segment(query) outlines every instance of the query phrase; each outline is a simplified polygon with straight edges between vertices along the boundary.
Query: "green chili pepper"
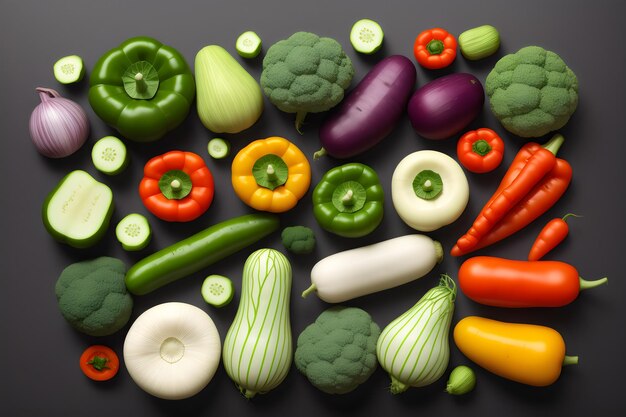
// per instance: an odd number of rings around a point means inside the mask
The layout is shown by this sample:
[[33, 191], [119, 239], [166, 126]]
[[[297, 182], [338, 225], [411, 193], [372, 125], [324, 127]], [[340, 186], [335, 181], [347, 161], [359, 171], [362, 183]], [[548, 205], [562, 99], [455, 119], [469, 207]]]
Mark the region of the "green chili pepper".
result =
[[383, 217], [384, 193], [377, 174], [371, 167], [358, 163], [349, 163], [332, 169], [327, 172], [315, 188], [312, 194], [314, 215], [321, 227], [328, 231], [344, 237], [360, 237], [371, 233], [380, 223]]
[[119, 46], [104, 54], [95, 65], [90, 78], [89, 101], [95, 113], [107, 123], [117, 129], [124, 138], [142, 142], [157, 140], [180, 124], [188, 114], [195, 95], [195, 81], [187, 63], [181, 54], [173, 48], [162, 44], [156, 40], [148, 37], [136, 37], [127, 40]]

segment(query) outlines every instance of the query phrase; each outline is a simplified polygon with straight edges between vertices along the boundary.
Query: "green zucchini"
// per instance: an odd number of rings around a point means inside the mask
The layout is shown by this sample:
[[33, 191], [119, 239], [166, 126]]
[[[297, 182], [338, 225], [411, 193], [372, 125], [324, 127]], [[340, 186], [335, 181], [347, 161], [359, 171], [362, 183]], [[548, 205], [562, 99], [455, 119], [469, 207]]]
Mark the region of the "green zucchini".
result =
[[192, 236], [159, 251], [141, 260], [129, 269], [125, 279], [127, 288], [132, 294], [139, 295], [146, 294], [162, 286], [194, 273], [258, 241], [279, 228], [279, 219], [276, 215], [263, 213], [245, 215], [230, 219], [214, 225]]
[[449, 359], [449, 332], [454, 309], [454, 303], [456, 295], [456, 286], [453, 280], [447, 275], [442, 275], [439, 285], [428, 291], [413, 307], [390, 323], [382, 332], [378, 340], [376, 353], [381, 367], [389, 373], [392, 381], [390, 391], [394, 394], [402, 393], [410, 387], [421, 387], [434, 383], [445, 373]]
[[277, 387], [287, 375], [292, 361], [292, 338], [290, 324], [289, 308], [292, 279], [292, 271], [288, 259], [281, 253], [273, 249], [263, 249], [253, 252], [245, 262], [242, 281], [241, 300], [234, 320], [228, 331], [224, 341], [223, 354], [224, 367], [228, 375], [236, 384], [246, 398], [251, 398], [258, 393], [265, 393]]

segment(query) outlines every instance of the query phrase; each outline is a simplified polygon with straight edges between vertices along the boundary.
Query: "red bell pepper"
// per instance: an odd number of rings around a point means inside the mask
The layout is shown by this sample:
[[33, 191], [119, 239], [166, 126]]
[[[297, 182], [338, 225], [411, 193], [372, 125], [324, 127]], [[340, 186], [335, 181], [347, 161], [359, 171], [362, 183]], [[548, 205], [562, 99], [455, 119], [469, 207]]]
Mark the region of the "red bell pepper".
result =
[[162, 220], [177, 222], [187, 222], [195, 219], [205, 212], [211, 204], [214, 194], [214, 183], [212, 175], [202, 158], [195, 153], [179, 151], [171, 151], [162, 155], [153, 158], [147, 162], [144, 168], [144, 177], [139, 186], [139, 194], [144, 204], [149, 211]]
[[484, 173], [492, 171], [499, 166], [502, 161], [504, 152], [504, 142], [495, 131], [487, 128], [481, 128], [466, 133], [460, 138], [457, 144], [457, 156], [462, 165], [468, 170], [475, 173]]
[[430, 69], [440, 69], [448, 66], [456, 59], [457, 40], [452, 35], [442, 28], [433, 28], [420, 33], [416, 39], [414, 45], [414, 54], [418, 63], [425, 68]]

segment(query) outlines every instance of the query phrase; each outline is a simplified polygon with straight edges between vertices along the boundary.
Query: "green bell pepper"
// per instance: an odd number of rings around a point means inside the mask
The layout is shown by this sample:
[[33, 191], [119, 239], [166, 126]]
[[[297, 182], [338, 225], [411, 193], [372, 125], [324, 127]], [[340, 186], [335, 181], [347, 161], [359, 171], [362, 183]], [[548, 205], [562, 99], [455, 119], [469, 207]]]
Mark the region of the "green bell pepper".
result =
[[330, 169], [322, 178], [315, 188], [312, 195], [314, 216], [322, 228], [343, 237], [359, 237], [364, 236], [374, 231], [381, 222], [383, 217], [384, 193], [377, 174], [371, 167], [358, 163], [350, 163]]
[[157, 140], [176, 127], [185, 119], [188, 114], [195, 95], [195, 82], [189, 66], [181, 54], [173, 48], [162, 44], [156, 40], [148, 37], [136, 37], [127, 40], [103, 55], [94, 66], [90, 79], [89, 101], [95, 113], [108, 124], [117, 129], [123, 137], [136, 141], [144, 142]]

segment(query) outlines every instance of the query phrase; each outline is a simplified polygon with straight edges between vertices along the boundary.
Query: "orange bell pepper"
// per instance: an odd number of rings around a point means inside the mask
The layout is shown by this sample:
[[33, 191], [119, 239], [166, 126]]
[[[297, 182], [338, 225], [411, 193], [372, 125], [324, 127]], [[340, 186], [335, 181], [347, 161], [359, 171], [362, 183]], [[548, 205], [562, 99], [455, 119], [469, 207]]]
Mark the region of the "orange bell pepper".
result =
[[492, 171], [499, 166], [503, 159], [504, 147], [504, 142], [495, 131], [488, 128], [481, 128], [479, 129], [470, 131], [461, 136], [457, 144], [457, 155], [459, 160], [464, 167], [470, 171], [476, 173], [484, 173]]
[[428, 69], [440, 69], [448, 66], [456, 59], [457, 40], [452, 35], [442, 28], [433, 28], [420, 33], [416, 39], [414, 45], [414, 54], [418, 63], [422, 66]]
[[278, 213], [287, 211], [294, 207], [307, 191], [311, 181], [311, 169], [308, 160], [301, 150], [285, 138], [279, 137], [271, 137], [254, 141], [240, 151], [233, 160], [232, 167], [232, 183], [235, 193], [244, 203], [257, 210]]
[[144, 204], [149, 211], [162, 220], [177, 222], [187, 222], [195, 219], [205, 212], [211, 204], [214, 194], [214, 183], [212, 175], [202, 158], [193, 152], [171, 151], [156, 157], [148, 161], [144, 167], [144, 177], [139, 186], [139, 194]]

